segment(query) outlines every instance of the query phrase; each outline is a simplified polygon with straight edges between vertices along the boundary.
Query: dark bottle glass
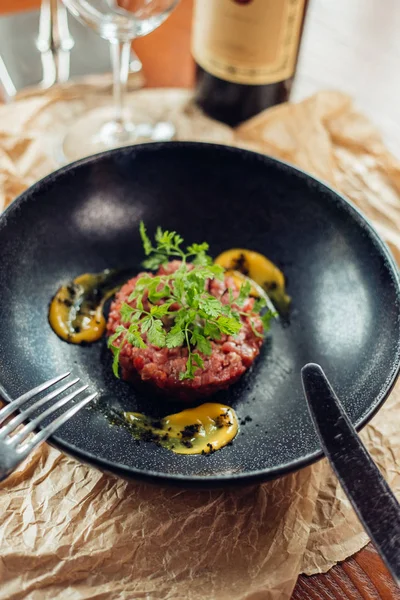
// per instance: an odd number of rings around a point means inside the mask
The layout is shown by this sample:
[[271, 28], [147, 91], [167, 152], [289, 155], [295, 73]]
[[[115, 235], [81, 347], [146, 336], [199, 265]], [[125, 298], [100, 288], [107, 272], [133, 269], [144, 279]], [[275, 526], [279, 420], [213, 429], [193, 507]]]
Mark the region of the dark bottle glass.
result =
[[193, 40], [192, 49], [197, 68], [195, 99], [198, 105], [211, 117], [234, 126], [269, 107], [287, 100], [289, 95], [296, 66], [306, 10], [308, 0], [196, 0], [193, 27]]

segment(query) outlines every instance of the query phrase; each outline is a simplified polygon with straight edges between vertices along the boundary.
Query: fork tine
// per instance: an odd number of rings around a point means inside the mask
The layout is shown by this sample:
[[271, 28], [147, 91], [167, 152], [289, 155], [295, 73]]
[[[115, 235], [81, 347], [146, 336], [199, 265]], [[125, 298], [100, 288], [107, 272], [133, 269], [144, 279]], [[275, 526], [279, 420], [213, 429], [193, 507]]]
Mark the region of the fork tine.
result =
[[7, 436], [13, 431], [30, 415], [34, 412], [41, 406], [68, 389], [79, 381], [79, 378], [76, 378], [53, 391], [42, 398], [36, 402], [27, 409], [17, 415], [5, 426], [0, 428], [0, 440], [4, 439]]
[[94, 392], [87, 397], [83, 399], [57, 418], [51, 423], [33, 437], [31, 441], [26, 443], [15, 451], [24, 458], [31, 453], [33, 449], [46, 440], [62, 425], [67, 421], [87, 404], [93, 400], [96, 396], [98, 392]]
[[21, 431], [12, 437], [7, 439], [5, 443], [9, 446], [14, 448], [24, 440], [28, 434], [38, 427], [39, 424], [48, 416], [57, 410], [88, 388], [88, 385], [84, 385], [77, 390], [60, 399], [42, 413], [35, 418], [30, 421]]
[[11, 414], [18, 408], [28, 401], [40, 392], [44, 391], [48, 388], [70, 375], [70, 371], [60, 376], [54, 378], [40, 385], [24, 394], [0, 410], [0, 424]]

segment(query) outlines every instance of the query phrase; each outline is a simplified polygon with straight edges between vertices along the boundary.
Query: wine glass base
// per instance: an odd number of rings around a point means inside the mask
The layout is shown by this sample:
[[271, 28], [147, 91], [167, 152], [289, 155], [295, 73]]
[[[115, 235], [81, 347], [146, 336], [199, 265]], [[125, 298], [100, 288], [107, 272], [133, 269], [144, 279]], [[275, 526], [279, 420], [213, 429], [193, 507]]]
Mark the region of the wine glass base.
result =
[[79, 119], [70, 127], [63, 141], [59, 161], [64, 164], [110, 149], [138, 143], [158, 141], [168, 141], [173, 139], [176, 131], [174, 126], [171, 122], [141, 123], [134, 123], [127, 118], [122, 122], [113, 121], [114, 113], [110, 107], [91, 111]]

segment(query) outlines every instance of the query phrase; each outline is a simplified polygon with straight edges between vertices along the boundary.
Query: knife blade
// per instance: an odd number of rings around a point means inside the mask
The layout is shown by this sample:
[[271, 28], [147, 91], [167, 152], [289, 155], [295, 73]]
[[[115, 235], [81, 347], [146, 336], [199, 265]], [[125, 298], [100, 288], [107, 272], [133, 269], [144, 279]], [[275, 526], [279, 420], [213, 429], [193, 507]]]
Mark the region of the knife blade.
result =
[[331, 465], [362, 524], [398, 585], [400, 580], [400, 506], [391, 490], [363, 444], [341, 404], [321, 367], [313, 362], [303, 366], [301, 373], [304, 392], [312, 419], [323, 449]]

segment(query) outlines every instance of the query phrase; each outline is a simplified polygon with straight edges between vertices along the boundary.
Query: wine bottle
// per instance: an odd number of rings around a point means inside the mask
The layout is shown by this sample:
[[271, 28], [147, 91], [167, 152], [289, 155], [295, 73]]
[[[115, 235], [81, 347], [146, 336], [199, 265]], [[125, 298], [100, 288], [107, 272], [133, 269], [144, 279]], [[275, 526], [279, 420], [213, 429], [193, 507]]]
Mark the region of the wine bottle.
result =
[[289, 95], [297, 61], [307, 4], [307, 0], [195, 0], [192, 42], [192, 52], [197, 68], [195, 99], [198, 105], [211, 117], [234, 126], [269, 107], [287, 100]]

